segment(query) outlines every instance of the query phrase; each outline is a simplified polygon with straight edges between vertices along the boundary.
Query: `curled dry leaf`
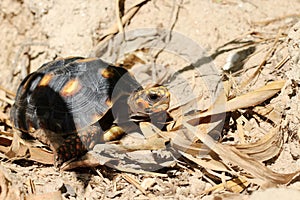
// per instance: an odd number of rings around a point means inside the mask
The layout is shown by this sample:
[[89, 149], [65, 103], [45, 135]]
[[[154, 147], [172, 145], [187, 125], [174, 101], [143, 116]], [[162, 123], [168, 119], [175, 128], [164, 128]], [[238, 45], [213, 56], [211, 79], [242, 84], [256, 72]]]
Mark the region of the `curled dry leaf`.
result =
[[24, 158], [27, 157], [27, 153], [28, 149], [21, 140], [21, 138], [17, 135], [19, 134], [15, 134], [14, 134], [12, 139], [11, 137], [11, 144], [6, 152], [4, 152], [7, 157], [14, 159], [20, 158]]
[[222, 162], [230, 163], [234, 165], [238, 166], [253, 176], [253, 178], [248, 178], [249, 181], [263, 186], [268, 187], [280, 184], [286, 184], [290, 182], [297, 176], [300, 174], [300, 170], [293, 173], [285, 174], [278, 173], [271, 170], [255, 159], [246, 154], [241, 152], [233, 146], [225, 145], [218, 143], [214, 140], [208, 135], [198, 130], [197, 127], [191, 125], [185, 122], [184, 125], [190, 131], [196, 135], [199, 139], [202, 142], [206, 145], [220, 157], [224, 161]]
[[[48, 164], [54, 164], [54, 156], [52, 152], [43, 148], [43, 144], [36, 140], [31, 140], [25, 141], [19, 137], [17, 133], [15, 133], [14, 135], [13, 133], [13, 138], [9, 137], [4, 138], [0, 137], [0, 152], [4, 153], [6, 156], [13, 160], [24, 159], [26, 159], [39, 162], [39, 163]], [[10, 145], [4, 145], [3, 142]]]
[[241, 152], [246, 154], [259, 161], [265, 161], [270, 159], [276, 156], [280, 153], [283, 143], [283, 138], [280, 132], [278, 127], [270, 130], [270, 132], [263, 137], [258, 141], [253, 143], [248, 144], [244, 144], [234, 145], [233, 146]]

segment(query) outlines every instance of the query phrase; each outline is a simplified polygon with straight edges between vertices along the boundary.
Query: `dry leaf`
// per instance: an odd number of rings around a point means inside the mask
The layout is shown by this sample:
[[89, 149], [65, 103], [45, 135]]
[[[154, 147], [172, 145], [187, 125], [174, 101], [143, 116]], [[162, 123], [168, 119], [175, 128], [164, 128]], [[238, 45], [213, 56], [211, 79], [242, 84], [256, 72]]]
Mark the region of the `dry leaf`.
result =
[[138, 133], [127, 134], [127, 135], [122, 138], [119, 142], [120, 146], [126, 149], [131, 151], [136, 150], [154, 150], [165, 149], [165, 144], [168, 140], [161, 137], [157, 134], [152, 134], [151, 136], [151, 128], [152, 127], [147, 124], [140, 124], [140, 128], [141, 128], [143, 134], [148, 136], [146, 138]]
[[10, 158], [16, 159], [17, 158], [23, 158], [27, 157], [28, 147], [22, 142], [20, 137], [16, 134], [14, 134], [12, 142], [9, 149], [9, 150], [4, 154]]
[[253, 143], [247, 144], [232, 145], [234, 146], [234, 147], [243, 153], [244, 153], [259, 161], [265, 161], [270, 159], [276, 156], [280, 153], [283, 143], [283, 138], [280, 132], [278, 127], [270, 130], [270, 132], [263, 137], [258, 141]]
[[195, 127], [187, 123], [184, 123], [184, 126], [188, 128], [188, 130], [195, 134], [200, 140], [202, 142], [206, 145], [218, 155], [223, 161], [223, 162], [230, 163], [234, 165], [238, 166], [253, 176], [253, 178], [247, 180], [266, 187], [268, 187], [280, 184], [286, 184], [290, 182], [298, 175], [299, 175], [300, 171], [292, 173], [286, 174], [277, 173], [271, 170], [255, 159], [251, 157], [246, 154], [242, 153], [234, 147], [232, 146], [225, 145], [218, 143], [214, 140], [208, 135], [200, 131]]
[[225, 100], [225, 96], [224, 94], [220, 94], [220, 95], [212, 107], [211, 107], [207, 110], [203, 112], [192, 114], [194, 115], [187, 116], [184, 118], [188, 123], [193, 125], [197, 125], [200, 119], [209, 116], [217, 115], [226, 112], [234, 111], [238, 109], [252, 107], [250, 106], [255, 106], [261, 103], [270, 98], [280, 91], [286, 82], [283, 80], [281, 81], [277, 81], [271, 82], [264, 86], [254, 91], [249, 92], [245, 94], [234, 98], [226, 102]]
[[54, 156], [53, 152], [48, 151], [44, 149], [37, 147], [29, 147], [30, 156], [29, 159], [37, 162], [45, 164], [49, 164], [53, 165], [54, 163]]
[[0, 199], [3, 200], [16, 200], [20, 199], [20, 193], [21, 193], [19, 189], [13, 186], [11, 182], [6, 178], [3, 171], [0, 171]]
[[232, 172], [225, 164], [219, 161], [214, 159], [207, 156], [208, 157], [201, 158], [195, 157], [189, 154], [184, 152], [180, 152], [181, 154], [190, 160], [202, 167], [206, 169], [215, 170], [215, 171], [230, 172], [228, 173]]
[[67, 170], [72, 169], [78, 167], [93, 167], [101, 165], [105, 165], [122, 171], [134, 173], [139, 172], [146, 170], [151, 171], [155, 171], [162, 168], [167, 167], [173, 166], [176, 162], [175, 162], [173, 153], [167, 150], [143, 150], [129, 151], [121, 146], [120, 145], [105, 143], [107, 144], [97, 144], [92, 151], [89, 152], [80, 160], [72, 162], [61, 167], [63, 170]]
[[237, 97], [228, 101], [226, 104], [226, 112], [233, 111], [238, 109], [245, 108], [253, 106], [260, 104], [266, 100], [273, 96], [281, 90], [284, 85], [286, 81], [282, 80], [281, 81], [277, 81], [271, 82], [264, 86], [256, 90], [243, 95]]
[[215, 159], [214, 155], [209, 155], [211, 154], [211, 150], [206, 147], [205, 145], [198, 143], [194, 143], [186, 138], [184, 134], [188, 130], [179, 130], [171, 132], [168, 132], [162, 131], [149, 122], [141, 122], [141, 126], [146, 126], [150, 129], [148, 131], [152, 130], [152, 134], [158, 134], [167, 140], [171, 140], [171, 146], [176, 149], [179, 150], [180, 154], [184, 156], [192, 161], [205, 168], [208, 169], [219, 171], [225, 171], [230, 172], [230, 169], [216, 158]]
[[[25, 141], [18, 136], [18, 134], [14, 134], [13, 139], [9, 140], [8, 138], [4, 138], [0, 137], [0, 149], [4, 154], [10, 158], [15, 160], [20, 159], [27, 159], [41, 163], [46, 164], [54, 164], [54, 157], [53, 153], [42, 148], [37, 146], [45, 146], [37, 140], [29, 141]], [[9, 147], [4, 145], [4, 141], [7, 145], [8, 144], [10, 143]]]
[[266, 105], [268, 106], [255, 106], [257, 107], [253, 108], [253, 111], [260, 115], [265, 117], [270, 120], [276, 124], [279, 124], [282, 119], [282, 113], [280, 112], [271, 105]]

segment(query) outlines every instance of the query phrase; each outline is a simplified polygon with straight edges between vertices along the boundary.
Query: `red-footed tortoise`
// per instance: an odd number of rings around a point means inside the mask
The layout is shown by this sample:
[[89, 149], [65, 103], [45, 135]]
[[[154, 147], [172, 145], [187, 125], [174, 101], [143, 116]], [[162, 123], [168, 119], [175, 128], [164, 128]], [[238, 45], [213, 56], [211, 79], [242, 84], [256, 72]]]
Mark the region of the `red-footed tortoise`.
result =
[[[153, 114], [166, 111], [169, 105], [170, 95], [167, 89], [162, 86], [151, 87], [143, 89], [133, 76], [125, 69], [111, 65], [97, 58], [70, 57], [65, 59], [60, 59], [44, 64], [36, 71], [30, 74], [23, 80], [18, 89], [16, 99], [11, 111], [11, 120], [16, 128], [50, 145], [54, 151], [56, 158], [56, 164], [59, 165], [72, 158], [77, 158], [81, 156], [89, 150], [96, 144], [108, 140], [113, 139], [125, 129], [122, 126], [123, 122], [130, 121], [135, 118], [147, 118]], [[43, 138], [37, 130], [41, 130], [47, 136]], [[121, 124], [114, 125], [116, 119]]]

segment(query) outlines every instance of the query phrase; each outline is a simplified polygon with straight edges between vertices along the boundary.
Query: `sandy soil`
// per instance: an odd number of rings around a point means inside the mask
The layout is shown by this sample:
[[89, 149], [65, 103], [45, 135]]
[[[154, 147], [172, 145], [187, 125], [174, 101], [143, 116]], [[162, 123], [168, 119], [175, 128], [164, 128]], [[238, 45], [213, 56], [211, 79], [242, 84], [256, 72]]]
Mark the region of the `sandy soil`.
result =
[[[284, 173], [293, 172], [300, 169], [299, 118], [300, 109], [299, 105], [300, 99], [299, 91], [300, 71], [299, 51], [300, 41], [300, 25], [295, 25], [299, 20], [300, 0], [285, 1], [279, 0], [255, 0], [251, 1], [243, 0], [188, 0], [164, 0], [158, 1], [154, 0], [146, 2], [125, 26], [125, 31], [149, 28], [161, 28], [175, 31], [189, 38], [202, 47], [206, 54], [210, 56], [217, 71], [223, 73], [222, 68], [228, 61], [229, 56], [246, 48], [235, 48], [234, 41], [245, 41], [253, 36], [266, 41], [257, 46], [254, 54], [244, 64], [243, 68], [250, 69], [260, 64], [273, 43], [266, 39], [280, 35], [280, 43], [268, 58], [267, 62], [256, 85], [246, 89], [248, 90], [260, 86], [269, 81], [283, 79], [289, 81], [285, 88], [272, 103], [282, 110], [283, 118], [279, 121], [280, 131], [284, 133], [284, 144], [281, 154], [267, 166], [278, 172]], [[44, 63], [59, 57], [75, 56], [82, 56], [87, 57], [95, 54], [95, 48], [101, 39], [117, 22], [115, 1], [105, 0], [100, 1], [94, 0], [83, 1], [61, 0], [1, 0], [0, 5], [0, 69], [1, 73], [0, 86], [12, 92], [16, 92], [19, 82], [25, 78], [27, 74], [34, 71]], [[169, 177], [158, 177], [147, 175], [133, 175], [114, 171], [106, 167], [88, 170], [60, 172], [53, 167], [34, 163], [25, 164], [21, 162], [13, 163], [3, 159], [1, 169], [9, 181], [9, 188], [23, 199], [26, 195], [33, 194], [29, 199], [39, 199], [44, 198], [41, 194], [46, 194], [45, 198], [61, 199], [153, 199], [212, 199], [218, 195], [221, 199], [233, 198], [242, 199], [269, 199], [274, 190], [257, 193], [253, 191], [262, 190], [254, 186], [236, 194], [227, 190], [215, 191], [211, 194], [203, 195], [202, 191], [213, 186], [213, 181], [203, 178], [203, 172], [201, 168], [195, 168], [192, 173], [190, 168], [171, 168], [165, 171]], [[300, 196], [300, 184], [296, 180], [291, 184], [283, 186], [283, 190], [278, 190], [278, 196], [272, 199], [279, 199], [280, 195], [286, 196], [291, 195], [295, 199]], [[124, 176], [134, 176], [146, 189], [146, 195], [137, 189], [135, 185], [129, 182]], [[273, 69], [285, 56], [291, 57], [280, 69]], [[244, 79], [239, 71], [232, 76], [237, 85]], [[2, 112], [7, 113], [10, 107], [8, 102], [0, 101]], [[163, 56], [162, 65], [171, 65], [178, 62]], [[140, 1], [128, 0], [125, 4], [125, 12], [134, 5]], [[4, 122], [0, 122], [0, 131], [10, 131], [9, 126]], [[35, 191], [30, 191], [30, 184], [35, 184]], [[234, 130], [227, 138], [234, 138]], [[268, 125], [262, 126], [263, 129], [268, 129]], [[249, 133], [250, 138], [254, 133]]]

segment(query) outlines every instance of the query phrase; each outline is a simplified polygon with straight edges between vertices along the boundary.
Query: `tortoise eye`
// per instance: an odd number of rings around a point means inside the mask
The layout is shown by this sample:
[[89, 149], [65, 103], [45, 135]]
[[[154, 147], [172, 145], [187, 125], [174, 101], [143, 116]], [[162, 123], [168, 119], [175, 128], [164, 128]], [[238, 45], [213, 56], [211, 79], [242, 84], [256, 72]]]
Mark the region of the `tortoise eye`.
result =
[[152, 101], [155, 101], [161, 98], [160, 97], [158, 94], [154, 93], [150, 93], [148, 96], [148, 99]]

